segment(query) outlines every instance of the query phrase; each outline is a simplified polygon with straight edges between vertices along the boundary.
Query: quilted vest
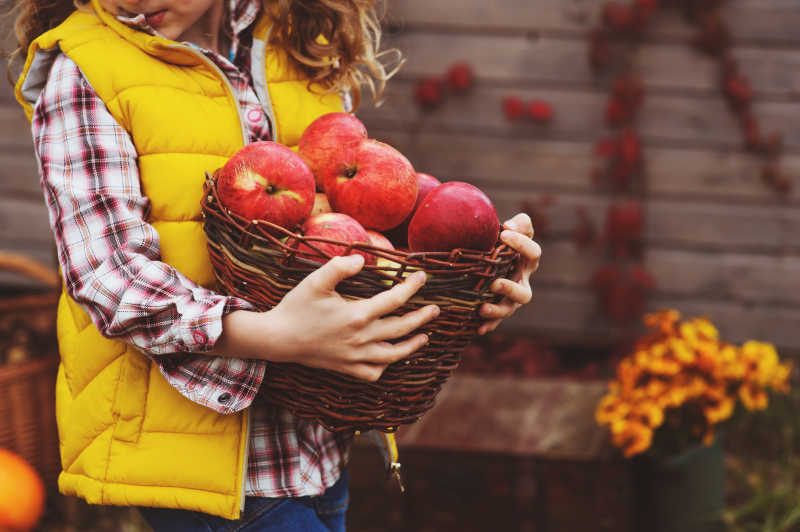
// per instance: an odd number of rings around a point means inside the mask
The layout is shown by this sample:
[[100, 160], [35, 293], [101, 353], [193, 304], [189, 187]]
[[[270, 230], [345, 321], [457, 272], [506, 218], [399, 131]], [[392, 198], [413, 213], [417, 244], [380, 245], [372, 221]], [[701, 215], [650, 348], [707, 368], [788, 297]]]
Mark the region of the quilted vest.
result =
[[[61, 493], [78, 496], [90, 503], [109, 505], [138, 505], [195, 510], [231, 519], [238, 519], [244, 498], [249, 421], [248, 410], [225, 416], [188, 400], [166, 382], [155, 364], [145, 354], [126, 343], [102, 336], [87, 314], [65, 291], [59, 302], [57, 327], [61, 358], [56, 387], [56, 407], [62, 467], [58, 482]], [[245, 126], [229, 84], [218, 67], [190, 46], [133, 30], [103, 10], [96, 0], [92, 0], [92, 12], [74, 12], [59, 26], [39, 36], [31, 45], [15, 94], [29, 119], [54, 57], [60, 50], [74, 60], [119, 124], [129, 132], [137, 149], [142, 191], [152, 201], [149, 220], [160, 236], [162, 259], [205, 288], [216, 286], [202, 226], [200, 205], [205, 171], [214, 171], [248, 141]], [[285, 53], [267, 43], [269, 21], [262, 16], [254, 31], [252, 52], [255, 87], [275, 127], [272, 138], [293, 147], [306, 126], [321, 114], [342, 110], [340, 96], [308, 90], [305, 78], [290, 67]]]

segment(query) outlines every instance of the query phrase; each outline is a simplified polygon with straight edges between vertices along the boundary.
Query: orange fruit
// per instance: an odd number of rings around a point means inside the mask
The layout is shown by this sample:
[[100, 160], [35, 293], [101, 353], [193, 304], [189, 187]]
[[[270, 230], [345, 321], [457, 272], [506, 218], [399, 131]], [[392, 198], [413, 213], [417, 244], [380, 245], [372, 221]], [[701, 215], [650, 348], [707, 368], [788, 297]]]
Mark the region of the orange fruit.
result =
[[45, 490], [42, 480], [37, 472], [20, 456], [6, 449], [0, 448], [0, 530], [19, 531], [28, 531], [33, 528], [43, 513], [45, 496]]

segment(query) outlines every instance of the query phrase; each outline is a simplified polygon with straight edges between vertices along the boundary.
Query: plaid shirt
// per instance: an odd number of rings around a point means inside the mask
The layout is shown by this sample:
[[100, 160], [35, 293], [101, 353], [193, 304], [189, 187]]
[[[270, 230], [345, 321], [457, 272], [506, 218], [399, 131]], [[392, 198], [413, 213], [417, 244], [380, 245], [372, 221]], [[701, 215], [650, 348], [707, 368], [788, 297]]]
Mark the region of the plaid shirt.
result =
[[[222, 317], [235, 309], [253, 309], [247, 302], [204, 289], [161, 260], [158, 232], [148, 222], [150, 201], [141, 191], [135, 146], [127, 132], [118, 124], [72, 60], [62, 54], [54, 60], [46, 85], [34, 108], [32, 131], [51, 225], [68, 294], [86, 310], [97, 327], [105, 336], [119, 339], [136, 346], [156, 361], [166, 380], [188, 399], [226, 415], [250, 407], [265, 376], [266, 362], [197, 354], [211, 350], [222, 332]], [[317, 495], [336, 482], [348, 456], [352, 433], [332, 434], [316, 423], [293, 417], [288, 411], [255, 404], [251, 410], [251, 434], [249, 446], [246, 494], [267, 497], [289, 497]], [[269, 139], [270, 124], [255, 93], [249, 71], [252, 26], [259, 12], [260, 0], [230, 0], [232, 38], [230, 60], [208, 50], [201, 50], [225, 72], [233, 87], [252, 142]], [[154, 33], [141, 16], [121, 20], [143, 31]]]

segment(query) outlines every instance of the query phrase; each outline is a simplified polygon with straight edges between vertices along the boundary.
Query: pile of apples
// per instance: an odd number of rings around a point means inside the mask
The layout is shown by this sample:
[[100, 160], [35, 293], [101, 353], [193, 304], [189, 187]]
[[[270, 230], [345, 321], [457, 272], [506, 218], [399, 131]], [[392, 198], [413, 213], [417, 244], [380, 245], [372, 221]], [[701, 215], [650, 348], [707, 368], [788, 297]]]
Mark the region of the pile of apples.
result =
[[[368, 137], [366, 127], [355, 117], [346, 113], [331, 113], [322, 116], [309, 125], [300, 138], [297, 153], [278, 143], [266, 141], [251, 144], [238, 151], [218, 172], [216, 185], [219, 200], [223, 207], [249, 220], [264, 220], [309, 237], [320, 237], [347, 244], [366, 243], [378, 248], [408, 250], [414, 252], [449, 251], [458, 248], [488, 252], [495, 246], [500, 230], [499, 218], [491, 201], [481, 190], [470, 184], [456, 181], [443, 184], [430, 175], [416, 172], [406, 157], [393, 147]], [[315, 242], [315, 247], [333, 256], [347, 253], [348, 246]], [[298, 248], [298, 256], [314, 256], [305, 243], [287, 243]], [[375, 264], [376, 257], [362, 252], [369, 264]]]

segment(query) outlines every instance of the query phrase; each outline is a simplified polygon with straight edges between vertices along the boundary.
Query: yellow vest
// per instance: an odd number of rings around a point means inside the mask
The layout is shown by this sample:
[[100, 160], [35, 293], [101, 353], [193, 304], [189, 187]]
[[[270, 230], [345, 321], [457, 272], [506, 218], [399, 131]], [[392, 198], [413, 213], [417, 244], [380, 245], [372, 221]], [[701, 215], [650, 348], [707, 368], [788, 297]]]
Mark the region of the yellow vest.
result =
[[[59, 491], [96, 504], [153, 506], [195, 510], [235, 520], [243, 504], [249, 427], [248, 411], [226, 416], [192, 402], [168, 384], [150, 358], [126, 343], [103, 337], [77, 303], [65, 294], [58, 305], [58, 335], [61, 359], [56, 388], [56, 408], [63, 471], [59, 477]], [[205, 171], [214, 171], [247, 142], [246, 129], [230, 86], [219, 68], [192, 47], [136, 31], [116, 20], [92, 0], [93, 13], [74, 12], [64, 23], [38, 37], [30, 47], [23, 73], [16, 86], [16, 95], [30, 120], [33, 104], [44, 85], [50, 65], [59, 49], [76, 63], [116, 120], [130, 133], [138, 152], [142, 191], [151, 201], [150, 220], [160, 236], [162, 260], [204, 287], [216, 285], [202, 227], [200, 202]], [[285, 53], [267, 44], [269, 21], [263, 16], [254, 29], [253, 55], [256, 90], [275, 126], [274, 139], [294, 147], [305, 127], [320, 114], [342, 110], [339, 96], [308, 91], [306, 80], [290, 67]]]

